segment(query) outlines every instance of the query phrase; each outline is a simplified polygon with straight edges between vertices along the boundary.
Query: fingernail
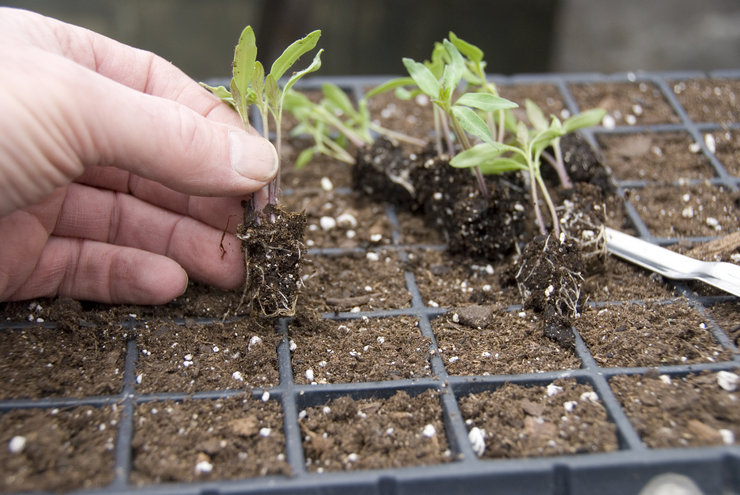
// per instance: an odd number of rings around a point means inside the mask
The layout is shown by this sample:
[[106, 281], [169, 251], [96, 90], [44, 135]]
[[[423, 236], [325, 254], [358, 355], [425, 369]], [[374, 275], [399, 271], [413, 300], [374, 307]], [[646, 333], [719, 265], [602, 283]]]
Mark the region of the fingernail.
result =
[[278, 166], [278, 158], [277, 153], [273, 145], [267, 140], [259, 137], [251, 136], [245, 132], [237, 131], [229, 131], [231, 167], [240, 175], [247, 178], [263, 182], [268, 182], [275, 176]]

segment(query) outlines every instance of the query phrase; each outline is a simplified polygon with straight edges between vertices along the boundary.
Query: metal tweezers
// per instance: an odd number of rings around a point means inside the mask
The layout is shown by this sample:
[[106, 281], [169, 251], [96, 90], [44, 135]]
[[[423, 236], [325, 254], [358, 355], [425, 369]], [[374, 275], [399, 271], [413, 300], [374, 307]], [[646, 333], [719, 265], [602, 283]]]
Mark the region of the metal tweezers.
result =
[[695, 259], [672, 251], [654, 244], [610, 228], [606, 228], [607, 249], [610, 253], [669, 278], [683, 280], [699, 280], [737, 296], [740, 297], [740, 265], [724, 262], [707, 262]]

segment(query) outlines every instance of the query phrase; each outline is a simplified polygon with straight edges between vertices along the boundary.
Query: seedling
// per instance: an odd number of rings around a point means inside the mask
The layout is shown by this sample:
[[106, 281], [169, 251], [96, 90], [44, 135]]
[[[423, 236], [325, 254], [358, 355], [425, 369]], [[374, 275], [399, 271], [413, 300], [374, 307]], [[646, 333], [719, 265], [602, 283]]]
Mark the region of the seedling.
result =
[[[245, 283], [239, 307], [246, 301], [250, 307], [257, 308], [265, 317], [292, 316], [295, 312], [298, 290], [301, 284], [300, 271], [302, 240], [305, 224], [305, 214], [286, 212], [278, 204], [280, 170], [276, 177], [267, 187], [267, 206], [259, 205], [254, 194], [251, 201], [245, 203], [244, 223], [237, 228], [237, 238], [241, 240], [245, 264]], [[315, 31], [290, 45], [273, 63], [267, 76], [262, 64], [257, 59], [257, 49], [254, 32], [248, 25], [242, 32], [234, 52], [233, 73], [229, 89], [222, 86], [215, 88], [205, 85], [214, 94], [234, 107], [240, 116], [245, 128], [249, 128], [249, 113], [252, 106], [259, 112], [264, 138], [270, 138], [270, 121], [275, 125], [275, 144], [279, 157], [281, 153], [281, 124], [286, 95], [294, 84], [304, 76], [320, 68], [322, 50], [318, 51], [310, 65], [303, 70], [292, 73], [281, 88], [280, 80], [301, 56], [313, 50], [320, 36], [320, 31]]]
[[[204, 86], [220, 98], [233, 106], [239, 114], [246, 128], [249, 127], [249, 108], [253, 104], [259, 113], [264, 137], [270, 138], [270, 116], [275, 124], [275, 146], [280, 157], [282, 138], [281, 125], [286, 95], [292, 87], [304, 76], [319, 69], [321, 65], [321, 55], [324, 50], [319, 50], [308, 67], [291, 75], [281, 88], [279, 82], [285, 73], [305, 54], [314, 49], [321, 35], [321, 30], [316, 30], [291, 44], [273, 63], [267, 76], [262, 64], [257, 59], [257, 49], [255, 36], [251, 26], [247, 26], [242, 32], [234, 52], [233, 73], [229, 90], [222, 86], [216, 87]], [[277, 204], [280, 184], [280, 175], [279, 170], [275, 178], [268, 186], [268, 204]]]
[[[420, 91], [429, 96], [431, 100], [441, 111], [444, 118], [448, 119], [452, 131], [463, 150], [470, 150], [472, 146], [466, 130], [476, 137], [485, 136], [490, 139], [492, 130], [474, 110], [492, 113], [517, 107], [517, 104], [489, 92], [466, 92], [455, 99], [455, 93], [463, 78], [466, 67], [465, 60], [457, 47], [446, 38], [442, 44], [442, 49], [435, 49], [431, 66], [404, 57], [403, 62], [411, 78]], [[482, 194], [487, 198], [488, 192], [480, 168], [473, 163], [473, 168]], [[447, 144], [451, 157], [455, 154], [454, 146]], [[440, 75], [436, 75], [435, 71], [439, 73], [439, 61], [444, 61]]]
[[358, 148], [374, 143], [375, 135], [381, 135], [395, 140], [407, 142], [419, 146], [424, 146], [424, 141], [385, 128], [371, 121], [368, 105], [368, 101], [365, 97], [359, 101], [356, 107], [342, 89], [332, 83], [324, 83], [322, 87], [323, 97], [319, 103], [314, 103], [304, 95], [292, 90], [287, 93], [285, 99], [285, 109], [291, 112], [298, 121], [298, 125], [291, 130], [292, 135], [310, 135], [315, 142], [312, 146], [302, 151], [295, 163], [297, 168], [302, 168], [317, 154], [324, 154], [349, 164], [355, 164], [354, 156], [346, 150], [348, 141]]
[[490, 134], [481, 131], [481, 126], [486, 124], [477, 114], [473, 114], [470, 120], [463, 122], [464, 127], [470, 132], [480, 138], [483, 142], [464, 151], [451, 159], [450, 164], [458, 168], [478, 167], [483, 174], [498, 174], [518, 170], [528, 173], [531, 190], [531, 196], [538, 225], [541, 233], [545, 235], [546, 229], [539, 206], [538, 195], [538, 185], [551, 216], [555, 235], [559, 237], [560, 231], [557, 213], [541, 174], [541, 158], [544, 151], [550, 147], [559, 150], [558, 142], [561, 136], [581, 128], [596, 125], [603, 118], [605, 111], [601, 109], [594, 109], [583, 112], [569, 118], [562, 122], [556, 117], [552, 116], [549, 125], [535, 104], [531, 102], [527, 105], [532, 125], [531, 129], [522, 121], [516, 123], [515, 132], [516, 140], [513, 145], [494, 141]]

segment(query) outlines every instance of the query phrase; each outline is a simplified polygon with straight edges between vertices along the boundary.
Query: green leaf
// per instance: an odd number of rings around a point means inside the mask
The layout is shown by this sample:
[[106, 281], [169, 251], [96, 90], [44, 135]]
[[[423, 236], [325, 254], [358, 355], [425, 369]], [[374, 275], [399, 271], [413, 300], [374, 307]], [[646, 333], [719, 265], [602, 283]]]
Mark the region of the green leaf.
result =
[[388, 91], [393, 90], [397, 88], [401, 88], [405, 86], [410, 86], [415, 84], [415, 81], [410, 77], [400, 77], [388, 81], [374, 88], [365, 94], [366, 98], [370, 98]]
[[595, 109], [591, 109], [580, 113], [565, 120], [562, 127], [565, 129], [565, 133], [569, 133], [581, 128], [597, 125], [600, 123], [606, 114], [606, 110], [597, 108]]
[[450, 31], [448, 35], [451, 43], [466, 57], [476, 63], [482, 62], [484, 57], [484, 52], [480, 48], [457, 37], [454, 32]]
[[228, 103], [233, 106], [234, 102], [233, 98], [229, 90], [223, 86], [214, 87], [202, 82], [199, 84], [224, 102]]
[[542, 111], [538, 105], [531, 100], [527, 98], [525, 101], [526, 114], [530, 122], [535, 129], [539, 131], [544, 130], [548, 128], [548, 124], [547, 119]]
[[493, 141], [490, 130], [482, 118], [470, 108], [463, 106], [456, 105], [452, 107], [452, 113], [466, 132], [477, 137], [483, 141], [491, 144]]
[[265, 80], [264, 95], [264, 99], [271, 105], [275, 105], [279, 99], [280, 91], [278, 83], [276, 78], [271, 73], [266, 76]]
[[317, 70], [321, 67], [321, 55], [323, 52], [323, 48], [316, 53], [311, 64], [305, 69], [301, 71], [294, 73], [289, 79], [284, 87], [283, 91], [287, 91], [289, 89], [303, 77], [308, 74]]
[[232, 86], [235, 86], [241, 96], [245, 96], [249, 85], [256, 60], [257, 50], [255, 36], [251, 26], [246, 26], [241, 34], [238, 43], [235, 48], [233, 64], [233, 73]]
[[250, 86], [261, 99], [265, 83], [265, 77], [264, 68], [262, 64], [257, 60], [254, 65], [254, 69], [251, 80]]
[[533, 157], [539, 156], [542, 150], [546, 149], [555, 140], [565, 134], [563, 127], [558, 122], [558, 126], [552, 126], [535, 134], [530, 144]]
[[514, 158], [500, 157], [492, 161], [486, 162], [480, 165], [479, 168], [482, 174], [487, 175], [491, 175], [520, 170], [527, 170], [527, 166], [521, 161]]
[[495, 96], [489, 93], [465, 93], [456, 101], [455, 105], [463, 105], [479, 109], [484, 111], [491, 112], [504, 109], [509, 109], [519, 107], [516, 103], [501, 97]]
[[295, 162], [295, 168], [300, 169], [307, 165], [314, 157], [316, 153], [316, 147], [309, 147], [301, 152], [297, 158]]
[[511, 146], [496, 142], [491, 143], [482, 143], [461, 152], [451, 159], [450, 164], [456, 168], [471, 168], [477, 166], [482, 169], [494, 163], [498, 160], [506, 160], [510, 167], [514, 167], [507, 170], [527, 169], [525, 165], [513, 158], [505, 157], [500, 157], [503, 153], [511, 151], [518, 153], [522, 153], [519, 149]]
[[445, 66], [442, 78], [443, 86], [449, 90], [451, 95], [458, 86], [462, 78], [465, 64], [461, 54], [455, 46], [447, 40], [444, 40], [444, 46], [451, 61]]
[[403, 62], [409, 74], [421, 91], [422, 91], [434, 99], [440, 96], [441, 86], [439, 82], [432, 72], [423, 64], [415, 61], [409, 58], [403, 58]]
[[348, 115], [356, 115], [356, 111], [350, 99], [344, 90], [333, 84], [329, 83], [324, 83], [322, 86], [322, 91], [325, 97], [343, 112]]
[[289, 68], [293, 66], [300, 57], [315, 47], [321, 35], [321, 30], [315, 30], [303, 38], [292, 43], [285, 50], [275, 61], [271, 67], [270, 73], [277, 81], [281, 78]]

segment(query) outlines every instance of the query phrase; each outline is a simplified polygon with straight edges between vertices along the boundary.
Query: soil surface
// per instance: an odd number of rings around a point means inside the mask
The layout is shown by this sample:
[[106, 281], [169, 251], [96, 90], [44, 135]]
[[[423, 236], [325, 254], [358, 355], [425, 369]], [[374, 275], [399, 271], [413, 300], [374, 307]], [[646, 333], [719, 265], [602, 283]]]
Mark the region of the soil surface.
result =
[[597, 139], [616, 178], [626, 181], [647, 181], [666, 184], [677, 182], [684, 182], [690, 179], [708, 179], [716, 176], [716, 172], [687, 133], [642, 133], [635, 134], [597, 135]]
[[645, 444], [652, 448], [680, 447], [736, 444], [740, 438], [740, 410], [737, 406], [737, 390], [727, 390], [720, 385], [728, 378], [722, 376], [724, 372], [682, 376], [660, 375], [655, 372], [644, 375], [617, 376], [610, 379], [610, 385]]
[[601, 308], [590, 308], [575, 320], [575, 325], [598, 365], [609, 367], [647, 367], [704, 362], [716, 362], [731, 359], [731, 355], [717, 343], [705, 319], [695, 310], [682, 301], [671, 304], [651, 303], [644, 304], [612, 305]]
[[570, 89], [580, 109], [601, 108], [605, 109], [612, 120], [612, 125], [644, 125], [670, 123], [679, 123], [680, 119], [676, 113], [654, 84], [650, 82], [616, 82], [612, 83], [582, 84], [571, 84]]
[[40, 325], [22, 329], [10, 329], [0, 330], [0, 373], [3, 385], [0, 389], [0, 399], [34, 399], [46, 397], [77, 397], [118, 394], [123, 386], [123, 364], [125, 353], [127, 334], [120, 326], [99, 328], [78, 326], [57, 328], [47, 328]]
[[493, 391], [467, 395], [459, 400], [461, 412], [468, 428], [471, 444], [479, 457], [490, 458], [509, 458], [617, 451], [618, 443], [615, 425], [609, 421], [604, 407], [591, 386], [577, 383], [574, 379], [560, 379], [546, 386], [525, 386], [506, 384]]
[[139, 485], [157, 482], [236, 479], [273, 474], [289, 474], [289, 468], [285, 460], [284, 446], [285, 440], [282, 430], [282, 415], [279, 403], [273, 400], [261, 401], [256, 399], [237, 396], [225, 399], [148, 402], [137, 406], [134, 421], [132, 482]]
[[241, 389], [245, 387], [270, 387], [278, 384], [277, 347], [281, 339], [274, 329], [272, 321], [255, 318], [223, 323], [198, 324], [188, 319], [183, 326], [170, 321], [154, 321], [137, 327], [137, 346], [139, 351], [136, 367], [137, 393], [185, 392], [190, 393], [208, 390]]
[[448, 373], [456, 375], [489, 375], [534, 373], [553, 370], [576, 369], [580, 367], [580, 361], [572, 351], [545, 337], [539, 319], [530, 311], [508, 312], [490, 307], [462, 307], [432, 321], [432, 326], [445, 367]]
[[740, 121], [740, 80], [729, 80], [715, 79], [709, 80], [696, 79], [692, 80], [677, 81], [672, 88], [678, 99], [687, 112], [690, 118], [695, 122], [712, 122], [727, 123]]
[[0, 462], [3, 474], [0, 478], [0, 492], [51, 491], [58, 492], [79, 489], [101, 488], [113, 481], [114, 469], [114, 450], [117, 433], [118, 411], [117, 406], [105, 407], [80, 406], [71, 408], [37, 409], [17, 409], [0, 414]]
[[410, 317], [394, 317], [379, 319], [364, 318], [353, 320], [321, 320], [301, 318], [291, 323], [290, 332], [294, 377], [295, 383], [342, 383], [410, 379], [430, 375], [429, 359], [431, 343], [428, 338], [422, 336], [418, 328], [418, 321]]
[[449, 449], [442, 420], [442, 411], [436, 391], [430, 390], [411, 397], [403, 390], [388, 398], [371, 398], [356, 400], [346, 396], [331, 400], [324, 405], [309, 407], [300, 413], [299, 422], [303, 436], [307, 469], [317, 472], [362, 469], [375, 469], [436, 464], [452, 461], [452, 455]]
[[626, 192], [628, 198], [642, 218], [652, 235], [659, 237], [679, 238], [684, 237], [713, 237], [740, 231], [740, 206], [738, 193], [719, 187], [706, 184], [673, 187], [665, 186], [648, 186], [638, 189], [630, 189]]

